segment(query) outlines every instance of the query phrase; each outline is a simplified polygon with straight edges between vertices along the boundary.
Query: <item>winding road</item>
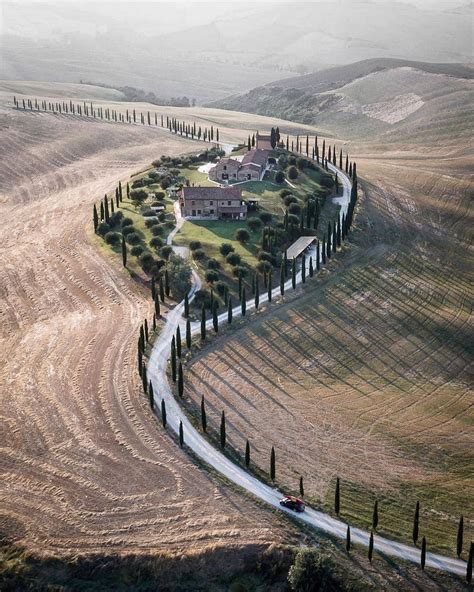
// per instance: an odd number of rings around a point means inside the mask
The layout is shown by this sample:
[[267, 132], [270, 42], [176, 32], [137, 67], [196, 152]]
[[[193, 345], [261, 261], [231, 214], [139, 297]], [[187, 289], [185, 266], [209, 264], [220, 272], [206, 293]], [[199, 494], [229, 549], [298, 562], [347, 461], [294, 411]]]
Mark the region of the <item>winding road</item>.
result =
[[[172, 394], [167, 378], [167, 365], [170, 352], [170, 342], [179, 325], [184, 332], [185, 326], [184, 313], [184, 301], [168, 313], [166, 323], [162, 331], [156, 338], [150, 357], [148, 368], [148, 376], [152, 383], [155, 401], [155, 409], [160, 410], [161, 400], [165, 400], [167, 416], [167, 425], [178, 434], [180, 421], [183, 425], [184, 443], [200, 458], [229, 480], [275, 508], [290, 515], [306, 525], [344, 539], [346, 538], [347, 523], [308, 507], [304, 513], [297, 514], [279, 505], [279, 500], [283, 497], [283, 493], [260, 481], [243, 468], [235, 464], [212, 446], [192, 424]], [[399, 558], [416, 563], [420, 563], [420, 549], [381, 537], [374, 534], [374, 549], [386, 555]], [[462, 576], [466, 574], [466, 563], [461, 560], [427, 552], [425, 565]], [[328, 165], [333, 172], [337, 172], [343, 188], [343, 195], [334, 199], [341, 207], [341, 212], [346, 213], [350, 198], [351, 182], [345, 173], [332, 165]], [[371, 533], [351, 526], [351, 542], [368, 547]], [[201, 286], [200, 278], [194, 274], [190, 300]], [[276, 287], [272, 293], [272, 300], [280, 299], [280, 288]], [[200, 323], [192, 323], [192, 334], [199, 333]], [[227, 311], [219, 316], [219, 324], [227, 322]], [[232, 310], [235, 318], [242, 313], [240, 305]], [[253, 298], [247, 302], [247, 310], [254, 308], [255, 304]], [[264, 293], [260, 295], [260, 303], [267, 301], [268, 295]], [[285, 286], [285, 291], [293, 287], [290, 279]], [[297, 283], [301, 283], [301, 270], [297, 275]], [[212, 320], [208, 320], [207, 326], [212, 327]], [[178, 219], [178, 227], [183, 223]]]

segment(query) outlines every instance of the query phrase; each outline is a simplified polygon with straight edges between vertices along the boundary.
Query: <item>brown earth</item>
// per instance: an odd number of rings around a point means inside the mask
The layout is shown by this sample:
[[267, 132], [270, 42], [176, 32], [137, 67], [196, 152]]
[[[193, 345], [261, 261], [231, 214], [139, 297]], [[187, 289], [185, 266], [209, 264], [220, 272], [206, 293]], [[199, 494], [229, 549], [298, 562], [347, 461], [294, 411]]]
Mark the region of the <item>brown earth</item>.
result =
[[2, 104], [0, 114], [2, 172], [0, 181], [1, 307], [0, 347], [4, 353], [0, 368], [2, 387], [1, 442], [0, 526], [2, 537], [39, 553], [124, 552], [199, 549], [215, 543], [231, 545], [281, 540], [285, 532], [278, 520], [195, 466], [153, 418], [139, 386], [135, 364], [137, 330], [145, 315], [150, 314], [148, 291], [128, 277], [118, 262], [102, 255], [91, 229], [91, 205], [107, 191], [158, 156], [196, 150], [198, 144], [173, 137], [165, 131], [84, 121], [77, 118], [18, 112]]

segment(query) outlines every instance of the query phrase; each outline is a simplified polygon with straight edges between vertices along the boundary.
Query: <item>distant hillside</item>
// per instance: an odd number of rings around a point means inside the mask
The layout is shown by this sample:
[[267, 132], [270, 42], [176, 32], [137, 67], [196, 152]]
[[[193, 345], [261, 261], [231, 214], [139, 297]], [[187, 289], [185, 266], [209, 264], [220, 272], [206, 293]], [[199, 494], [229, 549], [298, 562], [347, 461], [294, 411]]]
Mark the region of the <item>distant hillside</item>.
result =
[[[432, 121], [435, 116], [438, 128], [448, 116], [453, 117], [458, 112], [463, 112], [467, 128], [472, 117], [469, 107], [473, 100], [474, 69], [466, 64], [438, 64], [389, 59], [371, 59], [302, 76], [283, 80], [256, 88], [245, 94], [228, 98], [211, 104], [215, 107], [275, 116], [318, 126], [348, 139], [370, 137], [393, 138], [396, 131], [404, 125]], [[445, 111], [449, 103], [450, 112]]]

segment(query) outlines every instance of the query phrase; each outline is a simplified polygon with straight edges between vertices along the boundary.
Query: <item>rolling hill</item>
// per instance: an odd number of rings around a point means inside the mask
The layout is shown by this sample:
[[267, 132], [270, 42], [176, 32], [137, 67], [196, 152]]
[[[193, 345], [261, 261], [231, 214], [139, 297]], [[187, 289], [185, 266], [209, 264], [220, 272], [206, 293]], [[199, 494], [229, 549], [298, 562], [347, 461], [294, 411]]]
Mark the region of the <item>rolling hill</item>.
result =
[[453, 138], [453, 115], [457, 115], [465, 123], [459, 133], [464, 133], [472, 122], [472, 99], [474, 70], [467, 64], [439, 64], [390, 59], [374, 59], [325, 70], [304, 76], [284, 80], [256, 88], [246, 94], [233, 97], [214, 103], [216, 107], [276, 116], [318, 126], [323, 130], [350, 139], [377, 138], [382, 142], [392, 142], [401, 138], [406, 141], [416, 128], [421, 133], [439, 133], [440, 129], [446, 129], [446, 134]]

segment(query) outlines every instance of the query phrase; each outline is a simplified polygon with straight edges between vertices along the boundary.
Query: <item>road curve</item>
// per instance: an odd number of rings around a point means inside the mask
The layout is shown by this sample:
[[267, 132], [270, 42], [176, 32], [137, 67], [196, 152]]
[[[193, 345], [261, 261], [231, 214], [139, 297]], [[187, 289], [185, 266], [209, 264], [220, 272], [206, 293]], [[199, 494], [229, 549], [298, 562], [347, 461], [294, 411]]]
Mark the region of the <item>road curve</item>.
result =
[[[171, 392], [167, 377], [167, 367], [171, 340], [179, 325], [184, 331], [185, 321], [183, 317], [184, 301], [168, 313], [166, 323], [153, 346], [148, 365], [148, 376], [152, 383], [156, 410], [160, 411], [161, 399], [166, 402], [167, 425], [178, 434], [180, 421], [183, 425], [184, 443], [201, 459], [231, 481], [270, 505], [309, 526], [343, 539], [346, 537], [347, 523], [308, 507], [304, 513], [297, 514], [278, 505], [283, 493], [262, 482], [240, 466], [235, 464], [211, 445], [191, 423]], [[381, 537], [374, 534], [374, 549], [389, 556], [396, 557], [415, 563], [420, 563], [420, 549]], [[426, 556], [426, 566], [463, 576], [466, 572], [466, 563], [460, 560], [428, 552]], [[350, 198], [351, 182], [344, 172], [328, 163], [331, 170], [337, 173], [343, 187], [343, 195], [334, 199], [341, 205], [341, 212], [346, 213]], [[351, 542], [368, 547], [371, 533], [351, 526]], [[194, 273], [193, 287], [190, 293], [190, 300], [201, 286], [200, 278]], [[280, 299], [280, 288], [276, 287], [272, 293], [272, 300]], [[197, 334], [200, 329], [200, 323], [192, 323], [192, 333]], [[227, 321], [227, 311], [219, 316], [219, 324]], [[247, 310], [254, 308], [255, 304], [253, 298], [247, 301]], [[240, 305], [233, 309], [233, 317], [241, 315]], [[268, 297], [266, 292], [260, 295], [260, 303], [265, 302]], [[291, 279], [285, 284], [285, 291], [291, 289]], [[301, 270], [297, 275], [297, 283], [301, 283]], [[212, 327], [212, 320], [208, 320], [207, 326]]]

